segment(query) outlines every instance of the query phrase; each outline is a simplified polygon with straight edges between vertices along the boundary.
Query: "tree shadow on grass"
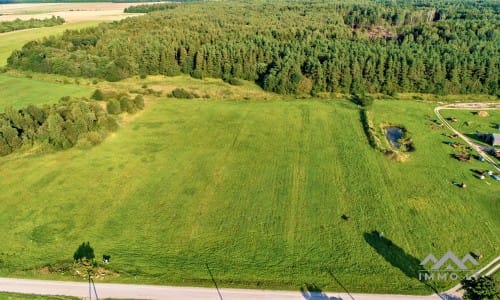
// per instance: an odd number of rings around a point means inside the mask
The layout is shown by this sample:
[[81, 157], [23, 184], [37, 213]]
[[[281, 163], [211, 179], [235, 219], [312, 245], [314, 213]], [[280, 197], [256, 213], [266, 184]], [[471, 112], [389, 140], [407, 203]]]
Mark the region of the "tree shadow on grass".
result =
[[342, 300], [341, 298], [335, 297], [329, 297], [315, 284], [305, 284], [305, 287], [301, 287], [300, 290], [305, 300]]
[[482, 134], [486, 134], [484, 133], [479, 133], [479, 135], [476, 133], [465, 133], [464, 135], [468, 137], [470, 139], [476, 142], [477, 144], [477, 142], [481, 143], [485, 145], [490, 145], [484, 141], [481, 137]]
[[435, 293], [438, 294], [438, 290], [427, 282], [420, 279], [418, 275], [424, 273], [423, 269], [420, 265], [420, 260], [410, 254], [405, 252], [402, 248], [395, 244], [389, 239], [383, 236], [383, 234], [377, 231], [373, 231], [369, 233], [364, 233], [364, 238], [367, 243], [380, 255], [389, 263], [393, 266], [401, 270], [407, 277], [417, 279], [430, 289]]

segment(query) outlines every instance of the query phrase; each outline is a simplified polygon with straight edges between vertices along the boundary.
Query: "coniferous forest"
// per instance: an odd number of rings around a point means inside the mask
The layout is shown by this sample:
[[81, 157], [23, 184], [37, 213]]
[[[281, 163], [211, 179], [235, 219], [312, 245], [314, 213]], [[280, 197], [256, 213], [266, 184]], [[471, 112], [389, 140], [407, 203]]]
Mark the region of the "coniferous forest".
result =
[[69, 76], [98, 77], [114, 82], [134, 75], [162, 74], [167, 75], [189, 74], [194, 78], [213, 77], [229, 81], [242, 79], [255, 81], [266, 90], [284, 94], [316, 94], [322, 92], [363, 93], [378, 93], [417, 92], [443, 94], [476, 93], [499, 95], [500, 61], [500, 5], [495, 1], [380, 1], [258, 1], [181, 3], [177, 5], [165, 4], [170, 9], [160, 9], [141, 16], [77, 31], [67, 31], [60, 37], [51, 37], [28, 43], [20, 50], [13, 53], [8, 61], [10, 67]]

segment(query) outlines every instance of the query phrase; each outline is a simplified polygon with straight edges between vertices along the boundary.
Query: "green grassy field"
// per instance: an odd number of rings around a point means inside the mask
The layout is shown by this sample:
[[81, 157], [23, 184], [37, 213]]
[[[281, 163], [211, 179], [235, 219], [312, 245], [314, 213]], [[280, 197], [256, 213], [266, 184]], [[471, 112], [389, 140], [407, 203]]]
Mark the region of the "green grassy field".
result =
[[[442, 132], [430, 129], [424, 116], [432, 114], [432, 104], [403, 101], [377, 101], [373, 109], [375, 121], [403, 124], [411, 133], [417, 149], [404, 164], [393, 162], [369, 147], [360, 122], [358, 108], [346, 101], [304, 100], [282, 101], [186, 101], [159, 99], [102, 144], [89, 150], [73, 150], [37, 156], [8, 156], [0, 159], [3, 178], [0, 182], [0, 234], [5, 241], [0, 257], [0, 275], [11, 276], [72, 279], [68, 274], [46, 272], [45, 266], [70, 265], [73, 252], [82, 241], [90, 241], [99, 257], [103, 254], [111, 255], [110, 269], [121, 274], [108, 280], [187, 285], [211, 285], [212, 281], [206, 267], [208, 263], [219, 285], [226, 286], [299, 289], [304, 283], [315, 284], [324, 290], [373, 292], [430, 293], [430, 289], [416, 279], [419, 261], [431, 252], [440, 257], [449, 249], [461, 256], [478, 248], [484, 256], [482, 264], [498, 254], [500, 222], [498, 218], [500, 185], [492, 180], [476, 181], [469, 169], [481, 167], [480, 162], [460, 163], [451, 158], [449, 146], [442, 144]], [[468, 189], [459, 189], [451, 181], [467, 182]], [[341, 220], [341, 214], [350, 215], [350, 221]], [[384, 238], [378, 238], [374, 231], [384, 232]]]
[[458, 130], [472, 138], [476, 142], [486, 145], [486, 144], [476, 138], [475, 134], [476, 132], [485, 133], [496, 133], [500, 132], [496, 127], [497, 124], [500, 124], [500, 110], [487, 110], [488, 116], [484, 117], [481, 117], [476, 114], [477, 110], [473, 111], [461, 110], [442, 110], [443, 117], [448, 118], [453, 117], [457, 118], [457, 122], [449, 122], [453, 127]]
[[33, 79], [23, 77], [11, 76], [4, 74], [0, 74], [0, 111], [3, 111], [4, 106], [11, 105], [17, 108], [24, 107], [30, 104], [38, 104], [58, 101], [61, 97], [70, 95], [76, 97], [91, 97], [93, 90], [91, 87], [72, 84], [65, 84], [61, 81], [60, 83], [55, 82], [51, 82]]
[[71, 297], [53, 296], [33, 295], [26, 294], [10, 293], [4, 293], [0, 292], [0, 300], [23, 300], [27, 299], [32, 300], [74, 300], [79, 298]]

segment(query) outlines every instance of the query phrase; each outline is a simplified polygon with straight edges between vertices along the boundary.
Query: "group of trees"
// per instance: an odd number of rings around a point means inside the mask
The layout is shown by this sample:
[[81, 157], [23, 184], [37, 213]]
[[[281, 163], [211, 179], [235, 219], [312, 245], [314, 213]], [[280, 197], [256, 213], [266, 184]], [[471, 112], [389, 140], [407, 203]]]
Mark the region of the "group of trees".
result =
[[17, 19], [13, 21], [8, 21], [0, 22], [0, 33], [8, 32], [18, 30], [24, 29], [44, 27], [48, 27], [60, 25], [66, 21], [64, 19], [58, 16], [52, 16], [51, 18], [43, 19], [33, 19], [25, 20]]
[[98, 102], [84, 99], [72, 99], [69, 97], [66, 97], [58, 103], [39, 107], [34, 105], [30, 105], [24, 108], [18, 110], [11, 107], [6, 107], [4, 113], [0, 113], [0, 156], [8, 154], [18, 149], [31, 147], [35, 144], [41, 144], [57, 150], [70, 148], [78, 143], [83, 143], [83, 145], [94, 145], [100, 143], [105, 136], [107, 132], [113, 131], [117, 129], [118, 125], [115, 119], [107, 113]]
[[[379, 1], [357, 3], [353, 1], [280, 2], [204, 2], [179, 4], [177, 8], [151, 12], [147, 15], [77, 31], [67, 31], [62, 37], [52, 37], [29, 43], [11, 55], [8, 62], [11, 67], [70, 76], [100, 77], [114, 82], [133, 75], [160, 74], [168, 75], [187, 74], [197, 78], [210, 77], [255, 81], [268, 91], [287, 94], [315, 94], [321, 92], [366, 93], [426, 92], [431, 93], [480, 93], [499, 94], [500, 60], [500, 9], [492, 0], [452, 2], [441, 0], [426, 1], [425, 5], [420, 1]], [[381, 28], [390, 33], [382, 35], [372, 34]], [[169, 7], [173, 4], [159, 4], [155, 7]]]
[[149, 4], [132, 6], [124, 9], [125, 14], [126, 13], [149, 13], [155, 11], [159, 11], [173, 9], [177, 7], [177, 4], [173, 4], [169, 3], [167, 4]]

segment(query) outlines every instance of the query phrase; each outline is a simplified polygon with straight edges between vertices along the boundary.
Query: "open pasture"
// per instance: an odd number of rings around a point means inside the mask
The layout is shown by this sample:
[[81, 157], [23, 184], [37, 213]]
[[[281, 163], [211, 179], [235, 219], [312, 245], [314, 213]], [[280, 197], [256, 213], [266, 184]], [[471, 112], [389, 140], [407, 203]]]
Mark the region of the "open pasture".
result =
[[[406, 163], [395, 163], [369, 147], [360, 122], [358, 107], [346, 101], [302, 100], [258, 102], [246, 101], [169, 100], [164, 98], [153, 103], [142, 113], [100, 145], [88, 150], [73, 149], [52, 154], [0, 158], [3, 179], [0, 183], [0, 233], [5, 242], [0, 267], [0, 275], [72, 279], [61, 266], [70, 265], [73, 252], [82, 241], [90, 241], [99, 257], [103, 254], [111, 255], [111, 263], [107, 267], [121, 275], [106, 278], [113, 281], [189, 285], [212, 285], [206, 263], [221, 286], [298, 289], [304, 284], [315, 284], [323, 290], [342, 290], [370, 292], [431, 293], [430, 289], [416, 279], [419, 261], [431, 252], [440, 257], [449, 249], [460, 255], [479, 249], [487, 262], [498, 253], [500, 186], [496, 182], [471, 180], [470, 168], [480, 167], [479, 162], [461, 163], [450, 158], [449, 147], [443, 144], [441, 134], [428, 128], [425, 116], [432, 113], [432, 104], [401, 101], [377, 101], [373, 109], [376, 122], [387, 121], [403, 124], [411, 131], [417, 149]], [[467, 181], [469, 188], [461, 189], [452, 184], [452, 180]], [[344, 214], [350, 217], [349, 222], [340, 218]]]
[[11, 105], [16, 108], [26, 107], [29, 104], [40, 104], [58, 101], [62, 97], [66, 96], [83, 97], [90, 97], [93, 91], [90, 87], [70, 84], [50, 82], [21, 77], [16, 77], [3, 74], [0, 74], [0, 112], [8, 105]]

